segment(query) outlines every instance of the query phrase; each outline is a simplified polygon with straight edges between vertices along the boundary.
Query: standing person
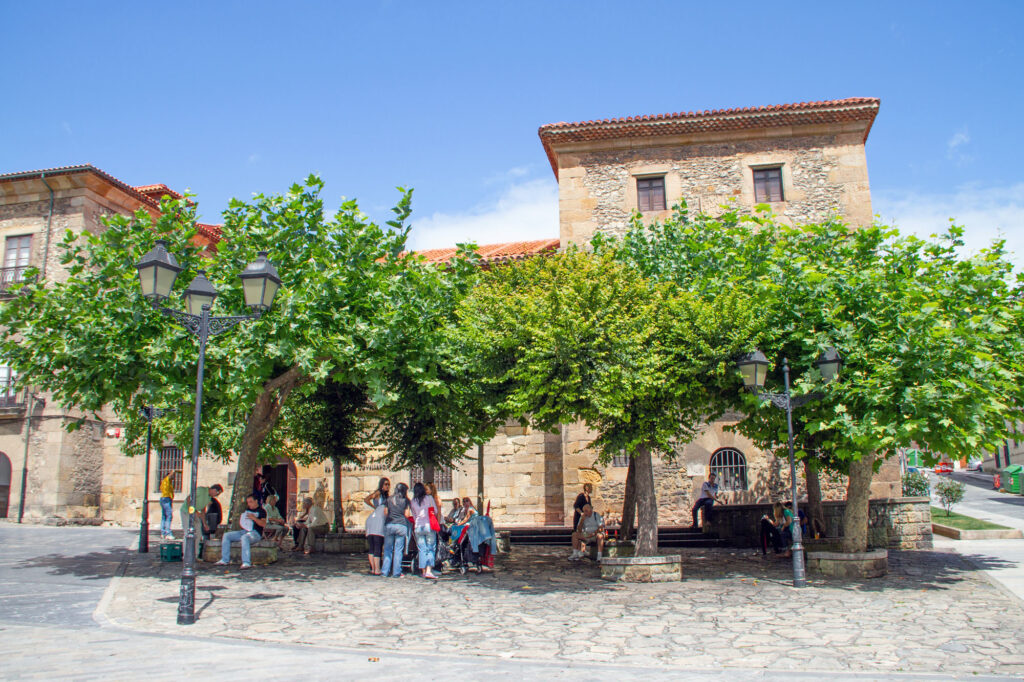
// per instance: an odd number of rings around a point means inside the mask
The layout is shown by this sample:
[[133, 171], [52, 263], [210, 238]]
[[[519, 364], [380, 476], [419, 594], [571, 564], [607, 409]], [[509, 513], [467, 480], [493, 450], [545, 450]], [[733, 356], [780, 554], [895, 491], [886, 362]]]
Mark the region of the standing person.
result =
[[414, 534], [418, 549], [420, 568], [425, 579], [437, 579], [432, 571], [436, 555], [437, 533], [430, 527], [430, 510], [433, 510], [435, 517], [439, 514], [435, 499], [427, 491], [426, 486], [422, 483], [416, 483], [413, 490], [414, 495], [410, 505], [413, 514], [414, 526]]
[[702, 485], [700, 494], [691, 510], [692, 514], [692, 528], [698, 528], [698, 513], [703, 507], [704, 511], [704, 521], [708, 521], [708, 515], [711, 508], [716, 501], [721, 502], [718, 498], [719, 492], [719, 487], [716, 482], [716, 475], [712, 473]]
[[161, 539], [166, 540], [173, 539], [171, 528], [173, 513], [172, 503], [175, 491], [174, 480], [175, 473], [171, 472], [160, 481], [160, 502], [162, 515], [161, 524]]
[[209, 488], [210, 501], [202, 511], [201, 519], [202, 521], [202, 535], [205, 542], [215, 535], [223, 519], [222, 512], [222, 508], [217, 498], [223, 491], [223, 487], [219, 484], [215, 484]]
[[408, 524], [404, 515], [410, 504], [407, 496], [408, 486], [404, 483], [400, 483], [395, 486], [395, 491], [387, 500], [387, 513], [384, 532], [385, 537], [381, 575], [385, 577], [402, 577], [402, 563], [408, 531]]
[[574, 511], [573, 522], [573, 531], [577, 530], [584, 506], [593, 503], [591, 502], [592, 486], [590, 483], [584, 483], [583, 490], [577, 497], [573, 506]]
[[387, 513], [386, 503], [390, 493], [390, 480], [383, 476], [379, 481], [377, 489], [365, 498], [364, 503], [373, 510], [366, 522], [366, 534], [368, 545], [368, 559], [372, 575], [380, 575], [384, 543], [384, 530]]
[[265, 480], [263, 474], [260, 472], [255, 474], [253, 483], [252, 496], [256, 499], [258, 504], [262, 506], [265, 501], [264, 492], [264, 488]]
[[254, 496], [250, 495], [246, 499], [247, 508], [243, 511], [240, 517], [241, 530], [226, 532], [222, 539], [222, 546], [221, 559], [215, 565], [228, 565], [230, 561], [230, 547], [233, 542], [238, 541], [241, 546], [241, 569], [251, 568], [251, 544], [259, 541], [262, 535], [262, 530], [266, 523], [266, 513]]

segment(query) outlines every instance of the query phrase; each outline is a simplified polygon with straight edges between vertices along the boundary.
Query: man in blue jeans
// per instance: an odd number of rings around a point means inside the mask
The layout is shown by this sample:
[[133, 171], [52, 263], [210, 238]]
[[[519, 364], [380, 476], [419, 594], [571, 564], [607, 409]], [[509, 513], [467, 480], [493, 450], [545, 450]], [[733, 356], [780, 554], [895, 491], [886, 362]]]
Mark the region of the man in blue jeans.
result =
[[231, 544], [237, 540], [241, 546], [241, 569], [247, 569], [251, 567], [251, 544], [259, 541], [262, 536], [262, 531], [267, 522], [267, 514], [254, 497], [251, 495], [246, 498], [247, 508], [240, 517], [241, 530], [227, 532], [223, 535], [221, 559], [214, 565], [229, 565]]
[[704, 508], [704, 521], [707, 521], [710, 510], [715, 502], [718, 501], [719, 487], [716, 482], [716, 475], [711, 473], [708, 479], [702, 486], [700, 495], [692, 509], [692, 528], [698, 528], [698, 513]]

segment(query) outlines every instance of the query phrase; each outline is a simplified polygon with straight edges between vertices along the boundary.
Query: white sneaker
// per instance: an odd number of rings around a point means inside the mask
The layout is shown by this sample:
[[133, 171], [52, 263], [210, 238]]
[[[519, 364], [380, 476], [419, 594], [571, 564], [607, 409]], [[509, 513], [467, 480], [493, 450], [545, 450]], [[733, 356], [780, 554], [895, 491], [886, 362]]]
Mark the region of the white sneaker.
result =
[[602, 554], [600, 553], [599, 552], [596, 556], [596, 561], [599, 563], [603, 562], [602, 561]]
[[252, 565], [247, 563], [243, 563], [240, 567], [242, 569], [248, 569], [252, 567]]
[[229, 565], [229, 563], [222, 560], [218, 560], [214, 565], [221, 566], [225, 566]]
[[570, 561], [574, 561], [579, 560], [582, 556], [582, 554], [576, 550], [573, 550], [571, 554], [569, 555], [568, 560]]

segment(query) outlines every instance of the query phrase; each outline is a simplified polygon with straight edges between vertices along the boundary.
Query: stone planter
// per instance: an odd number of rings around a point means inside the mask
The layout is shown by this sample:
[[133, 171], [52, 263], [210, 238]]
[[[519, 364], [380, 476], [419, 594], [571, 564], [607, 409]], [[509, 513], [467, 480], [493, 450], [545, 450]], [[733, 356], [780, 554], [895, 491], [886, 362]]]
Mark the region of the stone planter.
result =
[[601, 563], [601, 576], [603, 580], [629, 582], [673, 582], [682, 580], [682, 556], [668, 556], [636, 557], [616, 557], [604, 558]]
[[827, 552], [807, 552], [806, 559], [808, 572], [816, 572], [826, 576], [851, 579], [857, 579], [881, 577], [887, 574], [888, 570], [887, 561], [887, 549], [876, 549], [861, 553]]
[[337, 554], [341, 553], [350, 554], [358, 554], [367, 552], [367, 543], [364, 535], [354, 535], [338, 533], [328, 533], [327, 535], [316, 538], [314, 551], [332, 554]]
[[964, 530], [936, 523], [932, 523], [932, 528], [934, 534], [958, 540], [978, 540], [1001, 539], [1021, 539], [1024, 535], [1020, 530], [1010, 529], [968, 530]]

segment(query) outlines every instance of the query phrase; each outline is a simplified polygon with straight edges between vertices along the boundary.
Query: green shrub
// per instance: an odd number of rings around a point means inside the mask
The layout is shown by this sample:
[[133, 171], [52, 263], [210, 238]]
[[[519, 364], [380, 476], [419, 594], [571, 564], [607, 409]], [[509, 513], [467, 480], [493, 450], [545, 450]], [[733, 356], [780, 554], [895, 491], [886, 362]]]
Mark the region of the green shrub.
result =
[[945, 509], [948, 516], [953, 506], [963, 500], [966, 488], [965, 484], [947, 478], [943, 478], [937, 483], [936, 488], [938, 499], [942, 507]]
[[907, 497], [930, 497], [930, 484], [927, 476], [919, 472], [907, 472], [902, 479], [902, 487], [903, 495]]

